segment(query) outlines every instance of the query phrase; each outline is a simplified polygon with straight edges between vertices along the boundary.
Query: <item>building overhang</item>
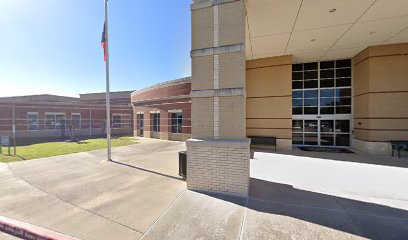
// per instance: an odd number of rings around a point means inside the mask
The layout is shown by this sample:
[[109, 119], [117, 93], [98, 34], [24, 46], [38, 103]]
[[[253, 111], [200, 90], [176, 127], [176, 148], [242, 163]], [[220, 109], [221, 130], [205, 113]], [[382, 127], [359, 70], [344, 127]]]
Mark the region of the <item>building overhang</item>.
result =
[[353, 57], [361, 51], [370, 46], [408, 42], [408, 0], [344, 0], [340, 1], [336, 0], [245, 0], [246, 14], [245, 28], [246, 56], [247, 60], [286, 55], [293, 55], [293, 62], [306, 62]]

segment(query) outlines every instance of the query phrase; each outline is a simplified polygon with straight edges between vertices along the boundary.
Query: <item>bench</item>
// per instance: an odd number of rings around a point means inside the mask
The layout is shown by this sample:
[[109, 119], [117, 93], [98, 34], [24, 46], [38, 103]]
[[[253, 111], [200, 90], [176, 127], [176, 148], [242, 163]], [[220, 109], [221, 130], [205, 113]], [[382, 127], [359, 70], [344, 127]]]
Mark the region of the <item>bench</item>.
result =
[[254, 144], [254, 146], [274, 146], [275, 151], [276, 153], [276, 148], [277, 142], [276, 137], [267, 137], [253, 136], [248, 137], [251, 139], [251, 148]]
[[390, 143], [391, 143], [392, 151], [392, 156], [394, 156], [394, 154], [395, 150], [398, 154], [398, 158], [402, 157], [401, 156], [401, 151], [407, 151], [408, 153], [408, 141], [400, 140], [391, 140]]

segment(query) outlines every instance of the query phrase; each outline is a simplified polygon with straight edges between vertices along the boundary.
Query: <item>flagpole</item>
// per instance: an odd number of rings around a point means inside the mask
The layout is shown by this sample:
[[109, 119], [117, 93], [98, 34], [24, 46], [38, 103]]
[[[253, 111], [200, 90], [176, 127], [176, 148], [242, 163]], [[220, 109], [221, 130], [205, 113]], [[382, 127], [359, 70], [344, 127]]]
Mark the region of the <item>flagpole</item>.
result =
[[106, 57], [106, 124], [107, 144], [107, 160], [111, 162], [111, 136], [110, 115], [110, 93], [109, 72], [109, 46], [108, 15], [108, 0], [105, 0], [105, 33], [106, 41], [105, 45]]

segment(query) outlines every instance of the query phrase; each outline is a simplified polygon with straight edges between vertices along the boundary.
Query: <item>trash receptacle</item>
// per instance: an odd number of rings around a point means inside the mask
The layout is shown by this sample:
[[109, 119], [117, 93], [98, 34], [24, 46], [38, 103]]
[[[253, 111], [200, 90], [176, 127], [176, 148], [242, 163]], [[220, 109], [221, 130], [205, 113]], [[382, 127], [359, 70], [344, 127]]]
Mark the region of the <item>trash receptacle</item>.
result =
[[179, 175], [185, 179], [187, 176], [187, 151], [180, 151], [179, 154]]

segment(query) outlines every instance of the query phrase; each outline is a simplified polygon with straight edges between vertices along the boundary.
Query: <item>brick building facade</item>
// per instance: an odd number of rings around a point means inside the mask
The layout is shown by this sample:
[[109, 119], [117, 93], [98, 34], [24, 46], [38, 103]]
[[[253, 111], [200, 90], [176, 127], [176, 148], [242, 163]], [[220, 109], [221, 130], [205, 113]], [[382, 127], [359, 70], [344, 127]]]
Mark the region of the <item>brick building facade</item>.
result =
[[[0, 98], [0, 136], [13, 136], [13, 125], [15, 126], [16, 134], [16, 138], [63, 138], [73, 136], [101, 136], [105, 134], [106, 130], [106, 123], [105, 93], [94, 93], [90, 94], [82, 94], [80, 98], [75, 98], [50, 95], [40, 95]], [[130, 92], [121, 92], [117, 93], [111, 93], [111, 119], [112, 135], [132, 134], [133, 130], [132, 109], [130, 105]], [[127, 101], [123, 96], [127, 95]], [[13, 110], [15, 114], [13, 118]]]
[[134, 135], [169, 140], [176, 140], [181, 141], [186, 140], [191, 137], [191, 101], [190, 97], [191, 85], [191, 78], [184, 78], [155, 85], [132, 93], [131, 98], [134, 116]]

